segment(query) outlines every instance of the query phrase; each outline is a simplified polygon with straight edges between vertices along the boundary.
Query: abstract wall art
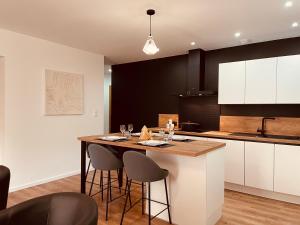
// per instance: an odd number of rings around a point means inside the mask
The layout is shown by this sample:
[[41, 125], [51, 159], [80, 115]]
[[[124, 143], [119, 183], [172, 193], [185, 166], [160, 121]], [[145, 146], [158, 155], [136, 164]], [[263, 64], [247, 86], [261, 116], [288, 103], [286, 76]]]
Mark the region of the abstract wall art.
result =
[[46, 69], [45, 72], [45, 115], [78, 115], [83, 114], [84, 103], [84, 99], [83, 92], [84, 94], [83, 85], [83, 74], [77, 74], [58, 71], [50, 70]]

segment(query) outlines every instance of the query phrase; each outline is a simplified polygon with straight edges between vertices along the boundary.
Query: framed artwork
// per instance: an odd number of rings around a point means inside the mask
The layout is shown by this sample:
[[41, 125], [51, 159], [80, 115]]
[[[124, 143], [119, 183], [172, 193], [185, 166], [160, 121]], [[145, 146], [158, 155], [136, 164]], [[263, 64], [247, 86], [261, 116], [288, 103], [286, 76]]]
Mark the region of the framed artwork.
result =
[[84, 103], [84, 99], [83, 92], [84, 94], [83, 85], [83, 74], [77, 74], [58, 71], [50, 70], [47, 69], [45, 72], [45, 115], [78, 115], [83, 114]]

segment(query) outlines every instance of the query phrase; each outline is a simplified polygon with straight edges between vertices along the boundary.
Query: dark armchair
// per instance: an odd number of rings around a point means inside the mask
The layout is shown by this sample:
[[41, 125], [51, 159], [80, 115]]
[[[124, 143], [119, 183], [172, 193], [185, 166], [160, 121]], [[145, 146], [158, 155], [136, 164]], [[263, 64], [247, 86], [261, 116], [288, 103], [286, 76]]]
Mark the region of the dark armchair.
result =
[[58, 193], [40, 197], [21, 203], [10, 208], [0, 211], [0, 224], [3, 225], [97, 225], [98, 215], [98, 209], [97, 205], [95, 201], [89, 197], [85, 195], [77, 193]]
[[10, 175], [10, 171], [7, 167], [0, 165], [0, 210], [6, 209], [7, 203], [8, 193], [9, 189]]

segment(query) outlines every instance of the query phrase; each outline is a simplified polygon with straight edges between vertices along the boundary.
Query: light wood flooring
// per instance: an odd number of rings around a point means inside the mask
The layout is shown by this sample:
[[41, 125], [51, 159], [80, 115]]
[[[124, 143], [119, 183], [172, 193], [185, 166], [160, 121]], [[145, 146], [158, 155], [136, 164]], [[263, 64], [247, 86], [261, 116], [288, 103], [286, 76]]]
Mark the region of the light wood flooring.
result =
[[[222, 218], [217, 225], [296, 225], [300, 225], [300, 205], [291, 204], [259, 197], [226, 190], [225, 193], [225, 201]], [[80, 175], [70, 177], [66, 178], [18, 191], [9, 194], [9, 198], [8, 205], [11, 206], [35, 197], [56, 192], [78, 192], [80, 185]], [[96, 201], [99, 207], [99, 225], [109, 224], [110, 225], [117, 225], [119, 224], [124, 201], [123, 197], [111, 203], [109, 210], [109, 221], [105, 222], [104, 216], [105, 212], [105, 202], [100, 201], [99, 194], [93, 197]], [[147, 215], [141, 216], [141, 205], [139, 204], [125, 215], [124, 225], [142, 225], [147, 224]], [[139, 198], [140, 198], [140, 186], [134, 186], [132, 194], [133, 202]], [[166, 225], [167, 223], [158, 219], [154, 219], [152, 225]], [[119, 194], [117, 189], [113, 193], [115, 197]], [[98, 187], [94, 186], [95, 192], [98, 191]], [[87, 190], [89, 190], [89, 184], [87, 184]], [[191, 207], [187, 203], [187, 207]]]

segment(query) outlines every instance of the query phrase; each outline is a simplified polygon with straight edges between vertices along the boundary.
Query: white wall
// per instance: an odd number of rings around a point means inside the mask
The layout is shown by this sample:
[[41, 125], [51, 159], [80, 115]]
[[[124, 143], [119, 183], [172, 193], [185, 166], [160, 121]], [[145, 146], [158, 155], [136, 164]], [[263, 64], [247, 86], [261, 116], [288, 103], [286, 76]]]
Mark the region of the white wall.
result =
[[0, 57], [0, 164], [2, 164], [4, 143], [4, 57]]
[[111, 77], [111, 72], [109, 72], [109, 69], [111, 69], [111, 66], [109, 65], [105, 65], [104, 76], [104, 131], [105, 133], [109, 133], [110, 123], [110, 95]]
[[[103, 132], [103, 84], [104, 60], [103, 56], [72, 48], [36, 38], [0, 29], [0, 56], [4, 56], [5, 60], [5, 135], [3, 155], [3, 161], [11, 170], [11, 191], [24, 187], [69, 175], [79, 172], [80, 166], [80, 142], [76, 140], [78, 136], [85, 135], [98, 134]], [[84, 85], [85, 111], [84, 115], [62, 116], [44, 116], [44, 87], [44, 69], [49, 69], [84, 74]], [[98, 117], [94, 115], [97, 110]]]

